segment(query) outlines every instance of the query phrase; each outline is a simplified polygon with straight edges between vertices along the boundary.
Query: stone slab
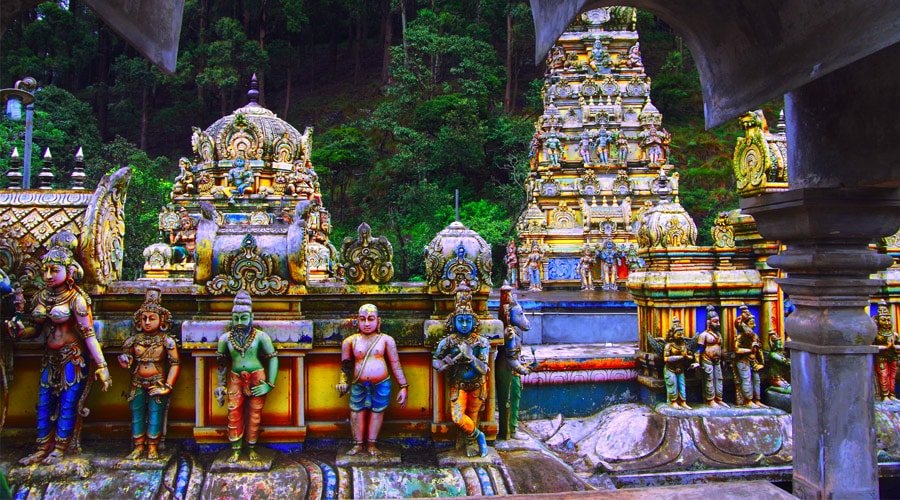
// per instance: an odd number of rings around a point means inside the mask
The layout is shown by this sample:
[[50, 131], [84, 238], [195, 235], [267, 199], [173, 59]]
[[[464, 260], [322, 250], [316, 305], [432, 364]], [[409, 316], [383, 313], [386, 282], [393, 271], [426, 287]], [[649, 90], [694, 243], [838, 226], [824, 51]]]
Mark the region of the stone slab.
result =
[[544, 447], [539, 440], [528, 434], [521, 429], [517, 432], [522, 436], [522, 439], [497, 439], [494, 444], [494, 448], [499, 452], [522, 451], [542, 451]]
[[397, 468], [369, 467], [364, 467], [351, 468], [352, 489], [354, 498], [403, 498], [462, 497], [471, 494], [479, 495], [483, 493], [480, 487], [470, 492], [468, 484], [462, 472], [454, 467], [431, 467], [409, 466]]
[[749, 408], [732, 406], [728, 408], [716, 408], [708, 406], [704, 404], [688, 403], [692, 410], [678, 409], [674, 408], [665, 403], [659, 403], [654, 409], [657, 413], [671, 417], [683, 418], [704, 417], [735, 417], [758, 416], [782, 416], [788, 414], [780, 409], [771, 407], [765, 408]]
[[502, 465], [502, 460], [494, 447], [489, 447], [487, 456], [482, 457], [478, 456], [474, 457], [468, 457], [463, 449], [453, 449], [437, 453], [437, 461], [439, 466], [446, 467], [459, 467], [479, 465]]
[[351, 449], [352, 445], [345, 445], [339, 448], [336, 455], [335, 464], [340, 467], [351, 466], [382, 466], [397, 465], [401, 463], [401, 454], [399, 449], [393, 446], [386, 444], [378, 444], [379, 453], [376, 455], [371, 455], [367, 452], [363, 451], [355, 455], [348, 455], [347, 452]]
[[146, 457], [134, 460], [126, 458], [111, 456], [95, 456], [91, 458], [91, 463], [98, 468], [103, 468], [123, 470], [161, 470], [165, 469], [174, 456], [176, 452], [174, 448], [170, 446], [166, 449], [159, 450], [159, 459], [151, 460]]
[[89, 459], [83, 456], [74, 456], [68, 455], [60, 462], [52, 465], [34, 464], [27, 466], [16, 465], [9, 470], [7, 478], [10, 484], [14, 485], [76, 480], [89, 478], [95, 471]]
[[258, 460], [249, 460], [247, 457], [247, 449], [242, 452], [241, 460], [234, 463], [226, 461], [231, 455], [232, 449], [226, 449], [219, 452], [210, 467], [209, 472], [213, 473], [224, 472], [265, 472], [270, 471], [277, 453], [273, 450], [268, 448], [256, 446], [256, 451], [260, 457]]

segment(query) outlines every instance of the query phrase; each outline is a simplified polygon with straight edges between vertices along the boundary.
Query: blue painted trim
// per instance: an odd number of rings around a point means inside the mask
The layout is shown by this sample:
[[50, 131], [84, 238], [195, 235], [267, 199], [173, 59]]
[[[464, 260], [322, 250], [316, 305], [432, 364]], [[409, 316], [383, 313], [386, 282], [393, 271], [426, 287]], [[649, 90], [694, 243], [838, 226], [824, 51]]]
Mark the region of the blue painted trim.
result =
[[[534, 300], [525, 300], [519, 299], [518, 301], [524, 310], [565, 309], [625, 309], [636, 312], [637, 306], [634, 301], [564, 301], [554, 302]], [[495, 309], [499, 308], [499, 299], [489, 299], [487, 303], [489, 309]]]
[[480, 466], [475, 466], [475, 470], [481, 484], [482, 491], [482, 495], [487, 496], [496, 496], [496, 492], [495, 492], [491, 481], [490, 476], [484, 468]]
[[336, 471], [333, 467], [325, 463], [317, 461], [314, 461], [320, 468], [323, 474], [323, 500], [335, 500], [338, 495], [338, 481]]

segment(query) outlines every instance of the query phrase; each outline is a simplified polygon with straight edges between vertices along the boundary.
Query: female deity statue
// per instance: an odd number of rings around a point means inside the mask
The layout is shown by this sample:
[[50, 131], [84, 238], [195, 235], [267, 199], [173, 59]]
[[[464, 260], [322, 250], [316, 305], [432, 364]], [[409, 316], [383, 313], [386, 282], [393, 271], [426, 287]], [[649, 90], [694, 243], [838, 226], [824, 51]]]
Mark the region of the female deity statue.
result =
[[519, 281], [518, 278], [518, 251], [514, 239], [511, 238], [507, 246], [506, 254], [504, 260], [507, 267], [507, 281], [514, 289], [518, 288]]
[[583, 249], [583, 253], [578, 264], [578, 270], [581, 282], [581, 290], [586, 291], [593, 290], [592, 269], [594, 263], [594, 259], [589, 245], [585, 244]]
[[623, 131], [617, 134], [615, 141], [615, 144], [617, 148], [617, 152], [618, 162], [623, 165], [625, 165], [627, 161], [629, 150], [629, 145], [628, 140]]
[[668, 402], [673, 408], [682, 409], [691, 409], [686, 400], [685, 374], [692, 360], [690, 351], [685, 342], [683, 329], [678, 318], [674, 318], [673, 324], [668, 333], [663, 354], [664, 366], [663, 370]]
[[646, 157], [651, 164], [659, 164], [663, 160], [664, 146], [663, 138], [659, 133], [655, 125], [651, 125], [648, 131], [644, 133], [642, 144], [646, 153]]
[[531, 247], [530, 252], [527, 259], [526, 268], [530, 283], [529, 290], [534, 291], [541, 291], [542, 289], [540, 272], [542, 265], [543, 253], [538, 245], [537, 241], [533, 241]]
[[585, 167], [588, 167], [590, 164], [590, 153], [592, 145], [592, 142], [587, 131], [581, 133], [581, 138], [579, 142], [579, 153], [582, 158]]
[[595, 143], [598, 159], [598, 163], [603, 164], [609, 163], [608, 154], [611, 137], [609, 133], [605, 127], [601, 126], [597, 137]]
[[[146, 447], [148, 460], [159, 459], [158, 446], [164, 431], [170, 395], [180, 372], [179, 355], [175, 340], [167, 334], [171, 325], [171, 313], [161, 305], [161, 291], [157, 288], [151, 288], [147, 290], [145, 302], [134, 314], [134, 326], [137, 334], [126, 339], [122, 346], [123, 352], [118, 358], [119, 365], [124, 369], [132, 368], [131, 388], [127, 397], [132, 413], [132, 434], [134, 446], [128, 459], [140, 459]], [[164, 372], [163, 365], [168, 360], [168, 369]]]
[[636, 42], [630, 49], [628, 54], [625, 60], [625, 65], [630, 68], [638, 67], [642, 66], [642, 58], [640, 52], [639, 42]]
[[188, 158], [182, 157], [179, 161], [180, 174], [175, 179], [172, 192], [173, 195], [184, 195], [194, 193], [195, 189], [195, 177], [191, 169], [191, 163]]
[[[31, 314], [34, 325], [23, 328], [15, 323], [7, 323], [10, 332], [16, 339], [33, 337], [41, 333], [46, 335], [46, 349], [43, 361], [37, 408], [37, 451], [21, 460], [22, 465], [41, 463], [48, 465], [58, 463], [67, 451], [77, 452], [83, 407], [91, 372], [105, 392], [111, 385], [111, 379], [101, 346], [94, 332], [90, 297], [75, 284], [84, 276], [83, 268], [75, 259], [73, 250], [77, 245], [76, 237], [65, 230], [51, 237], [50, 247], [40, 263], [45, 286], [33, 299], [34, 306]], [[89, 368], [90, 360], [94, 364]]]
[[894, 332], [890, 313], [886, 301], [880, 301], [878, 308], [878, 312], [876, 316], [877, 332], [874, 342], [879, 351], [875, 354], [875, 372], [877, 384], [877, 395], [882, 401], [897, 402], [895, 390], [898, 356], [900, 352], [900, 335]]

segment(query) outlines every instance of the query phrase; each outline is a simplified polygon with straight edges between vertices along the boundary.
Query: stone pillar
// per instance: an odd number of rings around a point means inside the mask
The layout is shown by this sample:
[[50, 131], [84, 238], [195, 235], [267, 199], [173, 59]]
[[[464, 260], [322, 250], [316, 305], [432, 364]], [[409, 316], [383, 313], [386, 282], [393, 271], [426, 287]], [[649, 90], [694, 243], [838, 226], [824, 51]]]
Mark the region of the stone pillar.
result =
[[792, 359], [794, 470], [794, 494], [804, 498], [874, 498], [878, 496], [878, 473], [875, 451], [872, 342], [877, 328], [866, 312], [869, 295], [876, 292], [881, 282], [869, 276], [891, 264], [891, 257], [870, 251], [868, 243], [895, 232], [900, 221], [900, 195], [894, 139], [900, 131], [894, 112], [900, 107], [900, 81], [896, 76], [882, 77], [884, 68], [900, 64], [900, 45], [884, 50], [804, 86], [787, 95], [789, 191], [742, 199], [742, 208], [757, 220], [760, 235], [787, 244], [787, 250], [769, 259], [769, 264], [786, 272], [788, 277], [777, 280], [798, 308], [785, 322]]

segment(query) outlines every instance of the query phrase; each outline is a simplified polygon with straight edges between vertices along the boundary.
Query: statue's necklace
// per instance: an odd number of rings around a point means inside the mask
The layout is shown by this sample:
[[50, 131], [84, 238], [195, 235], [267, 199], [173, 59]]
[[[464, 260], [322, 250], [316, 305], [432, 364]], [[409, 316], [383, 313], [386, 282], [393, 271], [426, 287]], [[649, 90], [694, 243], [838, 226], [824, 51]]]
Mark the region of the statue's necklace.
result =
[[249, 334], [243, 338], [239, 338], [233, 331], [229, 336], [229, 340], [234, 350], [238, 351], [243, 359], [245, 353], [250, 347], [252, 345], [256, 335], [256, 330], [251, 327]]
[[77, 290], [73, 287], [58, 292], [51, 289], [47, 289], [47, 293], [46, 298], [47, 302], [53, 305], [53, 306], [58, 305], [65, 303], [68, 303], [77, 292]]
[[147, 335], [142, 333], [137, 335], [137, 338], [135, 339], [135, 343], [143, 347], [148, 348], [156, 347], [163, 344], [165, 336], [161, 334], [155, 335]]

